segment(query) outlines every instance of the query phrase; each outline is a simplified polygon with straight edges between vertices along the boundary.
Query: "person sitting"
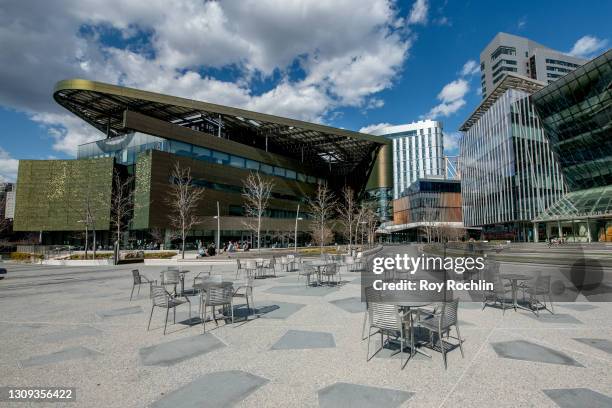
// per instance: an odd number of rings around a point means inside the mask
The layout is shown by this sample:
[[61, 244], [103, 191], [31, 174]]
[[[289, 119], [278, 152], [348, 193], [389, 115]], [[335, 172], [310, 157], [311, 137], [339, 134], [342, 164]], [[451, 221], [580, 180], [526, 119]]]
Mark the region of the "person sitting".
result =
[[227, 248], [227, 252], [233, 253], [231, 252], [236, 252], [236, 249], [233, 242], [231, 241], [230, 241], [228, 246]]
[[208, 246], [207, 251], [207, 256], [215, 256], [216, 254], [216, 248], [214, 243], [212, 243]]
[[200, 246], [198, 249], [198, 257], [201, 258], [207, 256], [205, 251], [203, 247]]

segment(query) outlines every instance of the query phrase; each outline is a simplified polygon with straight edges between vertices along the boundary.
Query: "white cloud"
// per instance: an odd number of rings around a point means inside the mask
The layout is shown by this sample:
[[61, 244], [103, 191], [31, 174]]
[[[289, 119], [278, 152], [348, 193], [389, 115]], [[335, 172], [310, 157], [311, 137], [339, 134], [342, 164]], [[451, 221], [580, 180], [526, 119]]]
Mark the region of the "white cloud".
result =
[[[52, 88], [57, 80], [73, 77], [81, 77], [308, 120], [322, 121], [343, 105], [368, 109], [381, 106], [383, 101], [375, 94], [392, 86], [408, 56], [412, 38], [393, 0], [339, 0], [332, 2], [313, 0], [246, 0], [239, 2], [199, 2], [176, 0], [170, 8], [165, 0], [135, 1], [105, 0], [60, 0], [54, 3], [40, 2], [34, 7], [29, 0], [0, 4], [0, 101], [0, 105], [32, 113], [32, 119], [48, 128], [56, 150], [75, 154], [76, 144], [100, 137], [96, 130], [60, 108], [51, 98]], [[143, 42], [138, 36], [145, 32], [150, 34], [143, 50], [142, 44], [120, 49], [101, 42], [103, 30], [116, 30], [125, 41]], [[230, 68], [236, 73], [237, 81], [223, 81], [205, 74], [209, 68]], [[410, 16], [420, 22], [426, 21], [427, 2], [418, 0]], [[261, 79], [274, 81], [271, 89], [257, 93], [255, 84]], [[288, 72], [297, 65], [303, 74], [293, 78]]]
[[444, 132], [443, 134], [444, 138], [443, 143], [444, 141], [444, 148], [445, 154], [450, 155], [455, 155], [459, 153], [459, 144], [461, 137], [461, 132]]
[[376, 135], [378, 131], [379, 131], [387, 127], [392, 126], [392, 124], [388, 123], [380, 123], [376, 124], [373, 124], [363, 127], [359, 129], [359, 132], [368, 134], [372, 134]]
[[13, 182], [16, 178], [18, 167], [18, 160], [11, 157], [11, 156], [7, 151], [0, 147], [0, 182], [4, 182], [8, 181]]
[[463, 76], [471, 76], [479, 73], [480, 71], [480, 66], [477, 61], [473, 60], [468, 60], [464, 65], [462, 69], [461, 74]]
[[410, 14], [408, 21], [412, 24], [423, 24], [427, 23], [427, 17], [429, 5], [427, 0], [416, 0], [413, 5]]
[[608, 43], [608, 39], [600, 39], [594, 36], [586, 35], [577, 40], [573, 47], [569, 52], [570, 55], [578, 57], [587, 58], [592, 57], [596, 53], [606, 47]]
[[441, 116], [446, 117], [456, 112], [467, 103], [464, 98], [469, 91], [469, 85], [467, 81], [461, 78], [453, 81], [445, 85], [436, 98], [441, 101], [441, 103], [432, 108], [425, 116], [433, 119]]

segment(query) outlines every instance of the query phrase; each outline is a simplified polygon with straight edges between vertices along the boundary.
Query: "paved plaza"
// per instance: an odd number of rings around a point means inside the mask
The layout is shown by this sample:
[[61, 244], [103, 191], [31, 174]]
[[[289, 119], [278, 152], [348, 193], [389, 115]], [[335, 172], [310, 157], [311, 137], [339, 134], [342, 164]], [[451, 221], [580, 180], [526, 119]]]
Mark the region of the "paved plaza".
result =
[[[367, 341], [361, 341], [365, 306], [361, 301], [359, 273], [343, 273], [340, 287], [307, 287], [295, 272], [278, 272], [278, 277], [255, 280], [254, 296], [256, 316], [249, 316], [241, 298], [235, 300], [235, 324], [207, 322], [205, 335], [189, 316], [185, 304], [177, 308], [176, 324], [169, 324], [167, 335], [162, 335], [165, 311], [155, 310], [150, 331], [145, 330], [152, 305], [145, 285], [139, 296], [129, 302], [132, 285], [131, 269], [138, 268], [142, 274], [156, 280], [163, 266], [124, 265], [120, 266], [70, 267], [5, 264], [10, 274], [0, 285], [0, 386], [63, 386], [76, 388], [78, 407], [213, 407], [230, 406], [253, 407], [460, 407], [612, 407], [612, 303], [590, 302], [584, 296], [571, 303], [555, 303], [555, 315], [545, 312], [538, 318], [527, 310], [502, 310], [471, 302], [460, 302], [459, 317], [465, 357], [456, 349], [448, 353], [448, 367], [445, 371], [440, 352], [424, 349], [432, 358], [416, 354], [401, 371], [399, 357], [390, 345], [366, 363]], [[225, 280], [235, 280], [235, 265], [216, 264], [213, 274], [223, 274]], [[539, 268], [535, 265], [502, 264], [502, 272], [521, 272], [521, 268]], [[202, 267], [190, 264], [185, 286], [190, 287], [195, 273]], [[372, 348], [379, 346], [380, 336], [372, 336]], [[193, 297], [193, 316], [197, 315], [197, 298]], [[604, 271], [604, 283], [609, 284], [609, 270]]]

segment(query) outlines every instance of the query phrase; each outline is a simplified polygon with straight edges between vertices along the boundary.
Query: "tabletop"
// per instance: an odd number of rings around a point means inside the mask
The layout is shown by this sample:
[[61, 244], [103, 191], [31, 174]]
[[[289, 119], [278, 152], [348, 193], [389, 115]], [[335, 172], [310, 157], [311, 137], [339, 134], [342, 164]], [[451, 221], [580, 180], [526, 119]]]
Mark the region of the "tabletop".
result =
[[532, 278], [529, 276], [518, 274], [501, 274], [502, 278], [512, 280], [528, 280]]
[[200, 283], [196, 283], [196, 284], [192, 286], [196, 289], [205, 290], [212, 287], [217, 287], [222, 288], [229, 287], [233, 286], [233, 282], [226, 281], [220, 282], [207, 280]]

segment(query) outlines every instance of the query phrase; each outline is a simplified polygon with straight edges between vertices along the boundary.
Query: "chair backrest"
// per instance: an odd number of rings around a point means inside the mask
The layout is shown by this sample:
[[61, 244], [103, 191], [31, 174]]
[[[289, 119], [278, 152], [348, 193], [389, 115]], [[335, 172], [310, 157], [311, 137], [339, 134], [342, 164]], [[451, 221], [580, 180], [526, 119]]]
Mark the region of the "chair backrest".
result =
[[252, 260], [250, 259], [246, 261], [246, 268], [249, 269], [254, 269], [256, 268], [256, 264], [255, 260]]
[[170, 295], [163, 286], [151, 286], [151, 296], [152, 302], [154, 306], [164, 307], [168, 307], [169, 301], [170, 299]]
[[169, 270], [163, 272], [163, 283], [166, 284], [178, 284], [179, 282], [179, 272], [176, 270]]
[[221, 287], [217, 287], [213, 286], [208, 289], [206, 293], [206, 300], [205, 302], [207, 306], [214, 306], [219, 305], [230, 304], [233, 296], [234, 290], [232, 286]]
[[269, 262], [269, 265], [267, 265], [271, 268], [274, 268], [275, 267], [276, 259], [275, 257], [272, 257]]
[[400, 330], [402, 324], [401, 317], [398, 312], [398, 307], [394, 305], [376, 302], [368, 303], [368, 307], [371, 325], [380, 329], [391, 330]]
[[132, 270], [133, 280], [134, 284], [136, 285], [141, 284], [142, 280], [138, 269], [134, 269], [136, 270]]
[[451, 325], [455, 325], [457, 323], [459, 298], [455, 298], [454, 300], [447, 302], [443, 302], [440, 309], [441, 323], [441, 327], [446, 327]]
[[337, 265], [336, 263], [332, 263], [327, 265], [326, 264], [325, 271], [328, 274], [336, 274], [337, 272]]
[[304, 263], [303, 264], [303, 268], [304, 272], [309, 273], [315, 273], [315, 269], [313, 265], [310, 263], [306, 262]]

